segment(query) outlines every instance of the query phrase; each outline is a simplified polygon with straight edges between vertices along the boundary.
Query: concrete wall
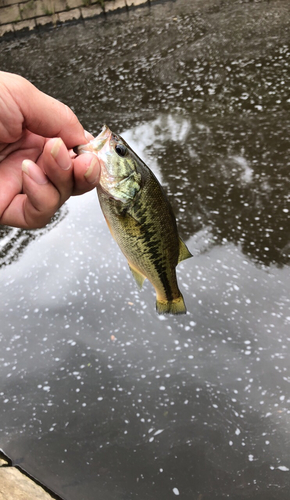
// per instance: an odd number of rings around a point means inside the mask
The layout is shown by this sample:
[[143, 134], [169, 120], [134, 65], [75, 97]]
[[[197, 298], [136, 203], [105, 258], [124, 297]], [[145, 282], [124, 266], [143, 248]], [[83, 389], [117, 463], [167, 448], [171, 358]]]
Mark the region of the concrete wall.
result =
[[28, 30], [32, 30], [37, 26], [41, 26], [49, 24], [55, 24], [76, 19], [92, 17], [107, 12], [121, 8], [125, 9], [132, 6], [137, 6], [143, 4], [150, 3], [150, 0], [21, 0], [0, 0], [0, 36], [7, 34], [12, 34], [24, 29]]

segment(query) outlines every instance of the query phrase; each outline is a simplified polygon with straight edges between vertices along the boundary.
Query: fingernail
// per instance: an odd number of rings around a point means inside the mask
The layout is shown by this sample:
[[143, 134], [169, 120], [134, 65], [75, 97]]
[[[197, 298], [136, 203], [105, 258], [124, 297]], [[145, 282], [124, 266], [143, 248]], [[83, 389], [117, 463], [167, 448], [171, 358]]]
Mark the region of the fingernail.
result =
[[62, 170], [67, 170], [72, 166], [72, 162], [70, 157], [69, 157], [67, 149], [64, 144], [61, 138], [58, 138], [54, 143], [52, 148], [51, 150], [51, 154], [59, 166]]
[[84, 134], [87, 140], [90, 141], [95, 137], [87, 131], [85, 130], [84, 130]]
[[95, 167], [99, 164], [99, 160], [95, 157], [93, 157], [89, 166], [84, 176], [86, 179], [90, 184], [94, 184], [98, 179], [100, 174], [99, 168], [97, 168]]
[[32, 161], [28, 160], [24, 160], [22, 163], [22, 171], [38, 184], [41, 185], [47, 184], [48, 180], [46, 176], [40, 168], [35, 165]]

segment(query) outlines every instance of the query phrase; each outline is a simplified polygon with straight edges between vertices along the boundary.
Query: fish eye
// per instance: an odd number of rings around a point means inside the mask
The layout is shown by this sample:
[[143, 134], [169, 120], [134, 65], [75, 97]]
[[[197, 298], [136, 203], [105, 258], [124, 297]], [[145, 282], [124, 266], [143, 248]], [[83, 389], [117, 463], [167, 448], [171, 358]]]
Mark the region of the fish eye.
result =
[[117, 154], [121, 157], [124, 157], [125, 156], [127, 152], [127, 148], [122, 144], [118, 144], [115, 146], [115, 150]]

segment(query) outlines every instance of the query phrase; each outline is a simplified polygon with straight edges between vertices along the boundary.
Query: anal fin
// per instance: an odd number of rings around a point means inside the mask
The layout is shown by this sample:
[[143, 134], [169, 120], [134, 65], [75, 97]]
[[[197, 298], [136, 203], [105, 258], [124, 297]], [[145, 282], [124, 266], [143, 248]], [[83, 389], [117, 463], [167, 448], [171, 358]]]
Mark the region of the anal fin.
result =
[[141, 289], [146, 278], [146, 276], [145, 276], [141, 273], [134, 267], [128, 262], [129, 267], [136, 282], [139, 288], [140, 289]]

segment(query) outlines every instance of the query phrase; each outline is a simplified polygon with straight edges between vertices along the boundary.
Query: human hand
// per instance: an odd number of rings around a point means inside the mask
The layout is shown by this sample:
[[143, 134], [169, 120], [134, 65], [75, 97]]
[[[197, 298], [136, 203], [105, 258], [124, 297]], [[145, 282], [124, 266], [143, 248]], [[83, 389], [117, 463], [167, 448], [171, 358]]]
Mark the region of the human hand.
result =
[[61, 205], [72, 195], [82, 194], [96, 187], [99, 179], [100, 169], [98, 158], [92, 154], [87, 154], [76, 157], [70, 149], [77, 145], [85, 144], [93, 137], [86, 133], [72, 110], [65, 105], [40, 91], [29, 82], [20, 76], [0, 71], [0, 224], [29, 229], [45, 226]]

